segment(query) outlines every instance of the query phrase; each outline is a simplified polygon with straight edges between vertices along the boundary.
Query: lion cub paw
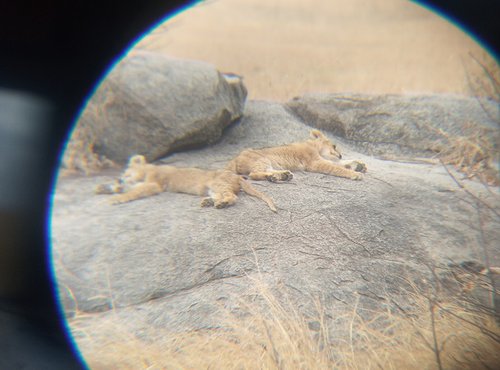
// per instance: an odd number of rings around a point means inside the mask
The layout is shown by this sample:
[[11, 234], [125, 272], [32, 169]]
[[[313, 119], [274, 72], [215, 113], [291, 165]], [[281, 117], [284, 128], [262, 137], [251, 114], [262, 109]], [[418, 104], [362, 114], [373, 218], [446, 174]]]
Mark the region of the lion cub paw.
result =
[[237, 198], [238, 197], [234, 194], [227, 194], [221, 199], [216, 199], [214, 203], [215, 208], [219, 209], [228, 207], [232, 205], [236, 202]]
[[111, 197], [109, 201], [109, 204], [114, 205], [125, 203], [129, 201], [128, 199], [124, 198], [121, 196], [113, 196], [115, 197]]
[[272, 182], [281, 182], [290, 181], [293, 177], [293, 173], [289, 171], [283, 171], [279, 172], [275, 172], [268, 176], [267, 179]]
[[115, 193], [114, 189], [113, 184], [100, 184], [96, 186], [94, 190], [95, 194], [113, 194]]
[[356, 172], [366, 173], [367, 172], [367, 168], [365, 164], [359, 161], [352, 161], [344, 166], [345, 168], [350, 169]]
[[122, 193], [124, 192], [124, 188], [120, 183], [116, 181], [116, 182], [97, 185], [94, 190], [95, 194], [111, 194]]
[[363, 175], [361, 173], [357, 172], [356, 172], [352, 175], [351, 179], [354, 180], [359, 181], [363, 179]]
[[230, 202], [226, 201], [222, 201], [214, 203], [215, 208], [219, 209], [226, 208], [230, 205]]
[[208, 197], [204, 198], [203, 198], [200, 204], [201, 207], [210, 207], [214, 206], [214, 202], [212, 198]]

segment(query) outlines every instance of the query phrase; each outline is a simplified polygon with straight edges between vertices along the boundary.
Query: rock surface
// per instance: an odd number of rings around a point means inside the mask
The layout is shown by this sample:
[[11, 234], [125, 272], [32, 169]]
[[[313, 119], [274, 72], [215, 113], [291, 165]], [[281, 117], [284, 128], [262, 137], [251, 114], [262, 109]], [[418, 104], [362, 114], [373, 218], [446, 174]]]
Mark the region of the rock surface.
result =
[[491, 100], [441, 94], [429, 95], [378, 95], [356, 94], [311, 94], [295, 98], [285, 105], [306, 123], [319, 129], [324, 129], [349, 140], [357, 150], [370, 155], [422, 156], [426, 157], [434, 155], [450, 142], [450, 138], [473, 133], [491, 137], [492, 141], [500, 144], [500, 134], [498, 128], [500, 117], [499, 104]]
[[[467, 260], [483, 261], [483, 247], [488, 249], [492, 265], [500, 266], [500, 246], [494, 241], [500, 239], [498, 187], [486, 189], [481, 183], [465, 180], [460, 188], [444, 167], [436, 164], [382, 160], [356, 152], [348, 139], [356, 135], [349, 126], [343, 130], [316, 123], [341, 149], [345, 159], [359, 159], [369, 167], [362, 182], [317, 174], [297, 172], [290, 183], [253, 182], [257, 188], [273, 197], [279, 211], [275, 215], [261, 202], [243, 194], [234, 206], [226, 209], [199, 208], [199, 197], [183, 194], [166, 193], [126, 204], [111, 206], [106, 203], [107, 196], [95, 196], [92, 191], [97, 184], [109, 181], [118, 172], [111, 172], [89, 177], [74, 176], [59, 179], [54, 194], [52, 220], [52, 255], [62, 302], [67, 316], [71, 317], [75, 311], [96, 312], [95, 323], [111, 314], [132, 326], [136, 333], [156, 328], [179, 330], [217, 326], [218, 319], [214, 313], [222, 302], [231, 307], [231, 297], [246, 291], [252, 284], [252, 277], [258, 276], [275, 287], [280, 283], [302, 310], [313, 309], [313, 297], [319, 297], [326, 306], [349, 310], [358, 298], [359, 307], [374, 308], [383, 303], [380, 297], [391, 293], [402, 308], [410, 304], [404, 297], [405, 279], [417, 282], [429, 277], [429, 267]], [[220, 168], [244, 148], [273, 146], [306, 139], [310, 129], [284, 105], [270, 102], [252, 101], [247, 104], [244, 117], [226, 130], [221, 140], [211, 147], [174, 154], [163, 159], [162, 163], [205, 168]], [[371, 118], [355, 123], [362, 134], [378, 135]], [[421, 139], [399, 133], [408, 147], [417, 148]], [[407, 123], [412, 119], [401, 112], [399, 120]], [[331, 128], [341, 137], [325, 130]], [[317, 118], [325, 113], [318, 109]]]
[[223, 130], [232, 122], [241, 117], [247, 93], [241, 79], [235, 75], [224, 75], [217, 71], [214, 66], [204, 62], [169, 58], [163, 55], [149, 52], [135, 52], [118, 63], [99, 87], [88, 103], [79, 122], [79, 129], [89, 131], [87, 141], [91, 142], [95, 153], [117, 163], [125, 163], [132, 154], [139, 153], [145, 155], [148, 160], [155, 160], [177, 150], [202, 146], [213, 143], [219, 139]]

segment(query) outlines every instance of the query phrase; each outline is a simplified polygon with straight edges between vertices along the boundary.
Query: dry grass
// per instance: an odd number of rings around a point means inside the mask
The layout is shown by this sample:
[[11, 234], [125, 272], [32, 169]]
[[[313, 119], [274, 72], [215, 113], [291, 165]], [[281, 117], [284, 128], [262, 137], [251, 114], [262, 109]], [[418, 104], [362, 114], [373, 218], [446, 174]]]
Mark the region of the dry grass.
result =
[[250, 99], [260, 99], [285, 101], [308, 92], [411, 93], [445, 93], [470, 94], [467, 73], [478, 74], [481, 70], [473, 64], [463, 67], [470, 51], [498, 70], [498, 64], [472, 39], [453, 24], [415, 3], [398, 0], [372, 0], [368, 3], [362, 0], [220, 0], [205, 2], [186, 11], [167, 21], [138, 43], [136, 47], [160, 52], [176, 57], [202, 60], [212, 63], [223, 72], [233, 72], [244, 76]]
[[73, 130], [64, 152], [62, 160], [62, 169], [61, 174], [66, 175], [74, 173], [83, 173], [87, 175], [95, 173], [105, 168], [116, 167], [116, 164], [103, 156], [97, 155], [94, 150], [95, 134], [92, 124], [87, 121], [94, 122], [97, 115], [98, 115], [97, 108], [89, 104]]
[[411, 312], [398, 309], [392, 304], [387, 306], [387, 311], [368, 313], [354, 306], [352, 312], [337, 313], [328, 310], [317, 301], [315, 316], [301, 314], [286, 298], [279, 299], [263, 282], [255, 281], [255, 291], [251, 295], [253, 299], [239, 299], [240, 310], [237, 315], [221, 307], [223, 319], [219, 328], [180, 333], [166, 332], [154, 333], [155, 340], [144, 340], [135, 335], [126, 322], [113, 315], [96, 327], [92, 325], [92, 315], [79, 314], [70, 323], [73, 334], [90, 368], [97, 369], [363, 369], [493, 369], [500, 363], [500, 331], [492, 316], [485, 313], [474, 313], [451, 301], [435, 301], [419, 293], [413, 292], [407, 298], [415, 303]]
[[[446, 139], [447, 145], [436, 145], [435, 149], [440, 155], [443, 164], [450, 164], [469, 178], [476, 177], [485, 184], [496, 186], [500, 185], [500, 177], [498, 169], [500, 162], [500, 117], [497, 110], [492, 112], [478, 98], [478, 102], [487, 116], [496, 123], [496, 127], [491, 129], [478, 129], [473, 125], [463, 127], [461, 136], [451, 136], [441, 130], [437, 132]], [[484, 58], [478, 58], [469, 52], [468, 59], [468, 65], [463, 67], [468, 71], [475, 69], [474, 73], [467, 73], [468, 83], [471, 95], [487, 97], [500, 105], [500, 71], [494, 61], [487, 64], [483, 62]]]
[[484, 129], [479, 130], [476, 128], [467, 132], [460, 136], [451, 136], [442, 131], [438, 131], [447, 141], [447, 145], [438, 145], [435, 149], [439, 154], [441, 159], [444, 164], [451, 164], [459, 171], [465, 174], [467, 178], [471, 178], [475, 177], [484, 183], [489, 185], [496, 186], [500, 185], [500, 178], [498, 168], [500, 161], [500, 148], [498, 147], [499, 137], [498, 133], [488, 132]]

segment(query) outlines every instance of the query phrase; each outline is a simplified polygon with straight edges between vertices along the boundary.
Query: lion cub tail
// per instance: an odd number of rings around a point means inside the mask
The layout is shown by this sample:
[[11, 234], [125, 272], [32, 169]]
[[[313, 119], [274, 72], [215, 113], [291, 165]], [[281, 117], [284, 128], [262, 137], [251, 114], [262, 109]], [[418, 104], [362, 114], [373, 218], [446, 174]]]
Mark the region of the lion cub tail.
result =
[[251, 184], [244, 179], [245, 178], [240, 177], [240, 181], [241, 189], [246, 193], [250, 195], [258, 198], [262, 200], [267, 203], [267, 204], [272, 211], [276, 213], [278, 211], [277, 210], [273, 201], [271, 198], [255, 189]]

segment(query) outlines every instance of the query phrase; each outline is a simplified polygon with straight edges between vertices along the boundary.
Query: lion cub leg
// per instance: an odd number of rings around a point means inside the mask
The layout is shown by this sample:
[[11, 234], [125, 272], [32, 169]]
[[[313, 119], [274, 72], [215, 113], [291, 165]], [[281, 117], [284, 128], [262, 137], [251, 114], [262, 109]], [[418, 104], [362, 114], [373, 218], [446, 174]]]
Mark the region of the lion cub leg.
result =
[[215, 193], [213, 197], [214, 207], [219, 209], [228, 207], [236, 203], [237, 199], [237, 197], [234, 193], [227, 191], [226, 191], [222, 193]]
[[293, 177], [293, 173], [287, 170], [273, 170], [271, 171], [265, 171], [261, 172], [257, 171], [253, 171], [248, 174], [249, 178], [253, 180], [266, 180], [272, 182], [281, 182], [290, 181]]
[[124, 203], [143, 198], [158, 194], [162, 192], [161, 187], [156, 183], [140, 183], [135, 186], [128, 192], [113, 196], [110, 201], [111, 204], [115, 204]]
[[100, 184], [96, 186], [94, 190], [95, 194], [112, 194], [123, 193], [124, 191], [124, 187], [120, 184], [118, 180], [116, 180], [116, 181], [112, 183]]
[[259, 181], [260, 180], [266, 180], [272, 182], [282, 182], [292, 180], [293, 176], [292, 172], [285, 170], [273, 170], [269, 163], [258, 163], [258, 162], [253, 165], [251, 170], [248, 175], [250, 179]]
[[346, 168], [341, 165], [335, 164], [329, 161], [320, 159], [313, 162], [307, 165], [306, 171], [311, 172], [320, 173], [356, 180], [362, 180], [362, 174]]
[[225, 192], [221, 193], [214, 193], [212, 196], [203, 198], [200, 205], [202, 207], [210, 207], [214, 206], [214, 207], [219, 209], [228, 207], [232, 205], [237, 201], [237, 197], [234, 193], [230, 192]]
[[[208, 190], [211, 199], [214, 207], [219, 209], [228, 207], [236, 203], [237, 199], [238, 198], [236, 194], [240, 191], [240, 177], [229, 171], [225, 171], [219, 175], [218, 179], [211, 183]], [[209, 201], [205, 198], [203, 202], [209, 204]]]

